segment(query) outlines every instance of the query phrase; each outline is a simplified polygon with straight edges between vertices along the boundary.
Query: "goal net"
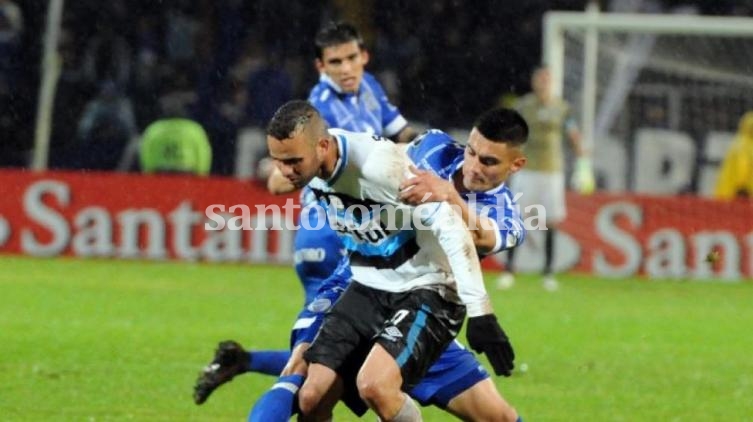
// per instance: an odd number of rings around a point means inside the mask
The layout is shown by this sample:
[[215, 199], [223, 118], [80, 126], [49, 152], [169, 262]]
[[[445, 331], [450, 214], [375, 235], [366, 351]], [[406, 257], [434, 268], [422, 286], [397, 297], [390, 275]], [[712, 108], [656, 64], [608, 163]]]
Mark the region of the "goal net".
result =
[[613, 191], [631, 191], [655, 194], [697, 193], [708, 196], [713, 190], [719, 165], [744, 113], [753, 109], [753, 19], [668, 15], [589, 13], [551, 12], [545, 19], [544, 62], [551, 67], [555, 88], [571, 105], [582, 127], [586, 141], [591, 147], [600, 188]]

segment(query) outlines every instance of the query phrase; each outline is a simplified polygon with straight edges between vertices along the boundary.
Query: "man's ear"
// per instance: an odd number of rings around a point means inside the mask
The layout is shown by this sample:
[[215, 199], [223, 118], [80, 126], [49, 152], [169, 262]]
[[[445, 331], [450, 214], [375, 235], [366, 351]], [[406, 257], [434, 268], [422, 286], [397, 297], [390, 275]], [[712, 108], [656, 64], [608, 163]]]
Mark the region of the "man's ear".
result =
[[369, 50], [363, 49], [362, 48], [361, 53], [364, 66], [367, 65], [370, 59], [370, 55], [368, 51]]
[[511, 166], [511, 174], [517, 172], [523, 168], [527, 162], [527, 158], [524, 155], [520, 155], [514, 159]]
[[316, 58], [314, 61], [314, 64], [316, 69], [320, 74], [324, 72], [324, 63], [320, 58]]

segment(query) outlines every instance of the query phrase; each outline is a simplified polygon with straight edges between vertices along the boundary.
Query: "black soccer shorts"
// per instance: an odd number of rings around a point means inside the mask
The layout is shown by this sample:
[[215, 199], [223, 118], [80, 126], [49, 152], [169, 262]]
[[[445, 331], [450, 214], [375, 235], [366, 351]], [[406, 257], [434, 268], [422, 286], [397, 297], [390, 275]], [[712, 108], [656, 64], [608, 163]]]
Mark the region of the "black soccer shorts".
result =
[[322, 326], [314, 341], [304, 355], [307, 362], [322, 364], [336, 371], [343, 379], [346, 389], [355, 388], [355, 379], [359, 369], [374, 343], [379, 343], [394, 357], [401, 370], [404, 391], [410, 391], [421, 379], [459, 332], [465, 316], [465, 306], [445, 300], [433, 290], [420, 289], [399, 293], [388, 292], [374, 289], [353, 281], [334, 306], [326, 315]]

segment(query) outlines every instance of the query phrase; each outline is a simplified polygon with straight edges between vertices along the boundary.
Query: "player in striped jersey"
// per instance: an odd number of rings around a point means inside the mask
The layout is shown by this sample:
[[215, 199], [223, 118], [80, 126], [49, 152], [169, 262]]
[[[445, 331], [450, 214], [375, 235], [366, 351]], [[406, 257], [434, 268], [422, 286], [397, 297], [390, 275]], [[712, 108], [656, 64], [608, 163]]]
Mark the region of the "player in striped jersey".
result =
[[[366, 239], [376, 240], [376, 242], [361, 242], [361, 245], [354, 245], [357, 251], [354, 255], [356, 263], [368, 263], [371, 265], [354, 265], [354, 271], [360, 271], [364, 274], [368, 274], [367, 278], [379, 285], [381, 282], [383, 286], [392, 282], [388, 278], [395, 275], [390, 273], [390, 269], [385, 274], [380, 274], [381, 269], [375, 268], [371, 264], [375, 260], [384, 259], [384, 253], [391, 254], [393, 259], [400, 260], [404, 258], [411, 262], [398, 266], [398, 273], [402, 272], [409, 275], [409, 280], [414, 283], [413, 286], [421, 286], [435, 284], [436, 288], [451, 297], [453, 292], [451, 289], [445, 289], [444, 283], [435, 277], [433, 279], [431, 272], [419, 276], [417, 281], [415, 275], [427, 269], [426, 256], [409, 257], [411, 249], [415, 255], [415, 248], [411, 243], [423, 243], [424, 246], [428, 246], [427, 250], [436, 252], [439, 248], [436, 243], [427, 242], [426, 235], [422, 241], [420, 230], [416, 235], [417, 241], [413, 238], [409, 236], [401, 236], [402, 233], [395, 236], [391, 236], [376, 226], [371, 226], [361, 233], [355, 232], [351, 240], [358, 239], [362, 241]], [[383, 173], [384, 164], [389, 162], [389, 154], [384, 156], [388, 160], [379, 160], [379, 154], [389, 150], [389, 148], [381, 148], [364, 145], [364, 149], [353, 145], [359, 145], [345, 142], [339, 142], [339, 152], [346, 156], [348, 149], [356, 149], [355, 155], [359, 153], [360, 157], [356, 156], [353, 160], [345, 160], [352, 165], [354, 160], [357, 165], [360, 160], [362, 165], [367, 155], [369, 156], [369, 162], [373, 158], [374, 165], [368, 171], [379, 169], [379, 173]], [[297, 176], [297, 172], [302, 169], [306, 169], [308, 164], [300, 163], [306, 157], [300, 157], [300, 159], [290, 159], [290, 164], [283, 162], [284, 165], [289, 166], [291, 170], [288, 175], [288, 180], [294, 185], [301, 182], [306, 178]], [[389, 194], [384, 191], [384, 186], [380, 187], [378, 182], [377, 185], [370, 185], [368, 194], [372, 199], [379, 198], [383, 201], [392, 201], [392, 205], [395, 205], [393, 200], [389, 198]], [[335, 202], [350, 201], [354, 197], [340, 196], [334, 195], [330, 193], [324, 193], [330, 203]], [[345, 219], [340, 227], [341, 230], [348, 231], [353, 231], [353, 227], [349, 225], [353, 222]], [[335, 139], [342, 141], [343, 138], [352, 138], [354, 134], [341, 133]], [[397, 255], [391, 253], [400, 250], [405, 250], [409, 250], [409, 254], [401, 253], [403, 256], [399, 258], [393, 258]], [[470, 319], [471, 332], [476, 332], [479, 330], [474, 329], [474, 318]], [[505, 359], [499, 360], [492, 357], [492, 362], [500, 363]], [[368, 153], [358, 152], [358, 147], [362, 150], [368, 149]], [[383, 238], [390, 238], [388, 242], [378, 242]], [[476, 176], [470, 180], [475, 183], [476, 179], [481, 180]], [[390, 179], [393, 183], [399, 179], [393, 178]], [[477, 307], [471, 311], [478, 312], [479, 308]], [[472, 345], [477, 342], [471, 339]], [[287, 160], [282, 157], [277, 160]], [[370, 175], [376, 178], [376, 173]], [[400, 246], [409, 246], [406, 248], [400, 248]], [[498, 365], [495, 365], [495, 369], [498, 369]], [[429, 255], [429, 253], [425, 253], [422, 255]], [[488, 350], [495, 350], [493, 347]], [[525, 140], [525, 135], [523, 135], [523, 140]], [[505, 163], [508, 167], [510, 163]], [[360, 275], [356, 275], [357, 280]], [[492, 324], [496, 326], [496, 321]], [[461, 290], [460, 295], [464, 294]], [[381, 246], [376, 244], [382, 243]], [[383, 145], [385, 143], [377, 143]], [[422, 276], [424, 280], [420, 280]], [[392, 288], [396, 288], [393, 284]]]

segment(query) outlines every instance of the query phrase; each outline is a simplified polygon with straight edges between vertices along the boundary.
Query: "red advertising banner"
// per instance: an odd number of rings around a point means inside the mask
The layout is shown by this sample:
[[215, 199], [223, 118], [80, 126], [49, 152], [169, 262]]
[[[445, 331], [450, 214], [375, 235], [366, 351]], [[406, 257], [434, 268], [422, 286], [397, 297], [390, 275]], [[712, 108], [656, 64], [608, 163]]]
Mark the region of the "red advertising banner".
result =
[[[292, 263], [294, 231], [290, 230], [299, 210], [295, 195], [279, 197], [269, 194], [262, 184], [226, 179], [213, 179], [184, 176], [153, 176], [107, 173], [33, 173], [16, 170], [0, 170], [0, 252], [44, 256], [67, 255], [89, 257]], [[686, 277], [732, 279], [753, 278], [753, 201], [720, 202], [694, 197], [657, 197], [598, 194], [586, 197], [568, 194], [568, 216], [557, 238], [555, 268], [561, 271], [574, 270], [610, 276]], [[517, 257], [520, 271], [538, 271], [543, 260], [543, 234], [532, 230]], [[250, 230], [209, 230], [204, 226], [216, 227], [217, 222], [210, 217], [215, 213], [226, 217], [228, 225], [246, 224]], [[501, 269], [504, 253], [483, 261], [486, 269]]]
[[[589, 196], [567, 193], [568, 217], [562, 225], [556, 244], [555, 268], [560, 271], [574, 270], [608, 276], [630, 276], [638, 274], [665, 278], [736, 279], [753, 277], [753, 202], [744, 200], [724, 202], [691, 196], [659, 197], [652, 196], [596, 194]], [[516, 258], [516, 262], [522, 271], [538, 271], [543, 263], [543, 237], [541, 232], [529, 232], [529, 236]], [[502, 256], [487, 259], [487, 268], [501, 268]]]
[[[98, 257], [267, 262], [292, 262], [293, 232], [285, 230], [284, 217], [293, 220], [299, 211], [296, 196], [275, 196], [268, 193], [263, 185], [229, 179], [215, 179], [176, 175], [147, 176], [110, 173], [34, 173], [2, 169], [0, 173], [0, 190], [3, 199], [0, 203], [0, 251], [38, 256], [71, 255], [85, 257]], [[207, 216], [207, 208], [214, 205], [210, 210], [219, 215], [243, 217], [251, 223], [253, 230], [205, 230], [205, 224], [215, 224]], [[287, 216], [279, 211], [288, 211]]]

